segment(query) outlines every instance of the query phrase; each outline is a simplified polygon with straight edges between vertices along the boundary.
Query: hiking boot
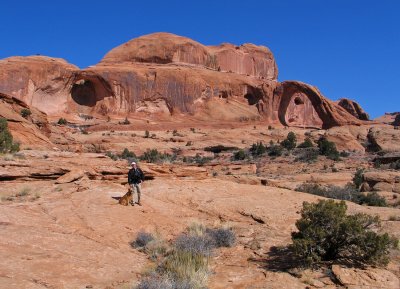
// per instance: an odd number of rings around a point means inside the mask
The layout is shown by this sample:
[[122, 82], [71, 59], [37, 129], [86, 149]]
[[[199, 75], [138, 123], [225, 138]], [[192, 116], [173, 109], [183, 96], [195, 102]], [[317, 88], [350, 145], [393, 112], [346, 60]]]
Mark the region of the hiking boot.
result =
[[142, 206], [141, 202], [137, 202], [137, 205]]
[[134, 206], [134, 202], [132, 201], [129, 202], [131, 206]]

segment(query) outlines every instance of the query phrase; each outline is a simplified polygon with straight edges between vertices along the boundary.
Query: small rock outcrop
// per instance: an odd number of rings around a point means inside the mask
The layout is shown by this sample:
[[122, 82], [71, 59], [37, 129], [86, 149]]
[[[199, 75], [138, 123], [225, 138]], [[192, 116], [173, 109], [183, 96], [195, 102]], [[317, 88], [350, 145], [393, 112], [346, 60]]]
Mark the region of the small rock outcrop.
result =
[[369, 116], [361, 107], [357, 102], [344, 98], [343, 98], [339, 100], [338, 105], [342, 107], [351, 114], [357, 118], [361, 120], [369, 120]]

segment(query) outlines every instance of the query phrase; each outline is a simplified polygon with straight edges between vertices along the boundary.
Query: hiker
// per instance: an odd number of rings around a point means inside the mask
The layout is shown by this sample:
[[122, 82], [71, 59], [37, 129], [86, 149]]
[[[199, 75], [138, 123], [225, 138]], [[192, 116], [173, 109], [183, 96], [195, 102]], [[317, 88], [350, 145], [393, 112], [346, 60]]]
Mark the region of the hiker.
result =
[[[137, 204], [141, 206], [140, 197], [141, 199], [141, 189], [140, 185], [144, 180], [144, 175], [142, 170], [137, 166], [136, 162], [131, 162], [132, 167], [128, 173], [128, 182], [132, 189], [132, 193], [133, 195], [136, 189], [136, 191], [138, 196], [138, 200]], [[131, 204], [133, 207], [134, 203], [133, 198], [132, 199]]]

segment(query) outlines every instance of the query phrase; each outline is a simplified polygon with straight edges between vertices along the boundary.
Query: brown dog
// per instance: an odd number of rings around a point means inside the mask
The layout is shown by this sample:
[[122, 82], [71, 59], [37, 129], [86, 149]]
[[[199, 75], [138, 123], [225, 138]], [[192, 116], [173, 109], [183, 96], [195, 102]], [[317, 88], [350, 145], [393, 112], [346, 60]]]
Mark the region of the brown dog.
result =
[[130, 188], [129, 188], [127, 193], [122, 197], [119, 200], [119, 204], [126, 206], [127, 206], [131, 203], [133, 203], [132, 189]]

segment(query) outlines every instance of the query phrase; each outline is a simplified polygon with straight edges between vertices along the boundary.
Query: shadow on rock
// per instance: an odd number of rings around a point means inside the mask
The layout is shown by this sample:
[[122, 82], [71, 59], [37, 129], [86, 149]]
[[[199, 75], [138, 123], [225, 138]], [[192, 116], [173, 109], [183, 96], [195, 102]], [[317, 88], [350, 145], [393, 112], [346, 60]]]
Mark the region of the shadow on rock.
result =
[[257, 263], [261, 266], [267, 270], [271, 271], [280, 272], [286, 272], [291, 269], [303, 267], [304, 263], [298, 259], [290, 248], [286, 246], [284, 247], [279, 247], [273, 246], [267, 254], [266, 258], [253, 258], [248, 261]]

